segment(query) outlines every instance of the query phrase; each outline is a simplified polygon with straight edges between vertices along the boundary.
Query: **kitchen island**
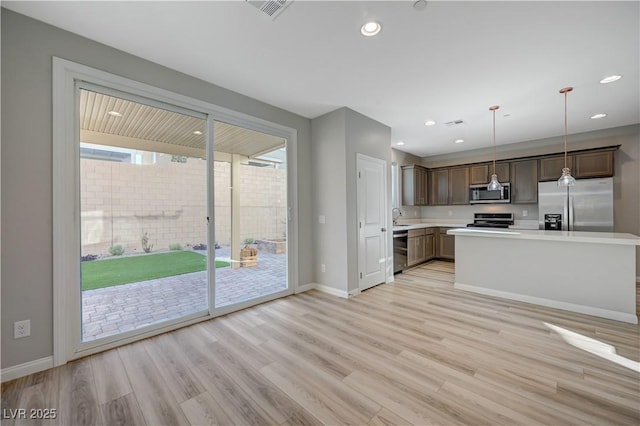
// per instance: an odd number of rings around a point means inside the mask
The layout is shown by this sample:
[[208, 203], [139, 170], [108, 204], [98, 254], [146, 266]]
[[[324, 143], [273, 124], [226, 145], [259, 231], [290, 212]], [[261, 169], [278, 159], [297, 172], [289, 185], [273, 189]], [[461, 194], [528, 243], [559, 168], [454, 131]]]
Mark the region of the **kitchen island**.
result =
[[637, 324], [636, 307], [636, 246], [640, 245], [640, 237], [623, 233], [527, 230], [505, 230], [459, 228], [449, 230], [448, 234], [455, 235], [455, 287], [463, 290], [510, 299]]

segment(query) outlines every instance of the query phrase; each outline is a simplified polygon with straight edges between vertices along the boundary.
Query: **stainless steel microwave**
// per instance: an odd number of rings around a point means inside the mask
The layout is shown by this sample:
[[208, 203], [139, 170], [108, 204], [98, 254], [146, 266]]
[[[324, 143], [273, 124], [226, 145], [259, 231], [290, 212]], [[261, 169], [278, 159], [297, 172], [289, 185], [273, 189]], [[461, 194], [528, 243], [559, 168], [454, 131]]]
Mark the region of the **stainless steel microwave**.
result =
[[507, 203], [510, 203], [511, 194], [510, 183], [501, 183], [502, 186], [500, 190], [487, 190], [487, 184], [474, 185], [470, 185], [469, 190], [469, 204]]

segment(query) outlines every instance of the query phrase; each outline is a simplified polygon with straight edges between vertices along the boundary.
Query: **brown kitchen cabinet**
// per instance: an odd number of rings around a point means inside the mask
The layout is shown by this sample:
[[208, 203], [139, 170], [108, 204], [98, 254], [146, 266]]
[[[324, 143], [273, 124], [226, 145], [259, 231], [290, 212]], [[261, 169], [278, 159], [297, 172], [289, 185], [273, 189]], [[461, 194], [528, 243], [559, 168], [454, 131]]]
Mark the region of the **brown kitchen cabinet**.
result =
[[469, 204], [469, 167], [456, 167], [449, 169], [448, 186], [448, 204], [453, 205], [460, 205]]
[[416, 165], [408, 165], [406, 166], [402, 166], [402, 205], [409, 206], [420, 206], [428, 204], [428, 171], [426, 168]]
[[423, 262], [426, 260], [425, 239], [425, 228], [419, 229], [413, 229], [408, 231], [407, 246], [407, 266], [413, 266]]
[[[482, 184], [488, 184], [491, 176], [494, 172], [493, 163], [486, 163], [469, 166], [469, 185]], [[509, 162], [503, 162], [497, 162], [495, 169], [498, 179], [501, 183], [510, 181], [510, 177]]]
[[571, 171], [575, 178], [586, 178], [609, 177], [614, 175], [614, 151], [600, 151], [596, 152], [578, 153], [574, 155], [575, 169]]
[[474, 165], [469, 167], [469, 177], [470, 181], [468, 182], [472, 185], [477, 184], [484, 184], [489, 182], [490, 176], [490, 168], [492, 171], [492, 167], [489, 163], [480, 164]]
[[427, 228], [425, 231], [425, 260], [430, 260], [436, 257], [436, 237], [434, 228]]
[[449, 202], [449, 171], [446, 167], [442, 169], [429, 170], [429, 205], [447, 205]]
[[514, 204], [533, 204], [537, 203], [538, 171], [538, 160], [532, 159], [530, 160], [512, 161], [510, 165], [510, 178], [512, 194], [511, 201]]
[[[562, 173], [562, 169], [564, 168], [564, 155], [557, 155], [548, 157], [539, 159], [539, 181], [553, 181], [559, 179]], [[573, 173], [573, 155], [567, 155], [567, 167], [571, 168]]]
[[441, 259], [454, 260], [455, 258], [455, 236], [451, 235], [447, 235], [447, 231], [452, 228], [439, 228], [438, 235], [437, 253], [436, 256]]

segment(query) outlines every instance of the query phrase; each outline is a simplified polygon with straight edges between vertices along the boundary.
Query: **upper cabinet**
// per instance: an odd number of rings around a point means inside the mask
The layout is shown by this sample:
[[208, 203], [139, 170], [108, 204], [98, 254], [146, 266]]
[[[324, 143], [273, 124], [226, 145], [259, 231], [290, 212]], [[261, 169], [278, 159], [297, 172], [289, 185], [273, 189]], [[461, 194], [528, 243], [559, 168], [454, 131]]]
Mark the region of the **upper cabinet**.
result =
[[[562, 170], [565, 164], [564, 155], [556, 155], [554, 156], [546, 157], [539, 159], [539, 181], [553, 181], [558, 179], [562, 174]], [[573, 155], [567, 155], [567, 167], [571, 169], [573, 174]]]
[[532, 159], [533, 160], [512, 161], [510, 171], [512, 195], [511, 198], [511, 202], [515, 204], [533, 204], [537, 203], [538, 169], [538, 160]]
[[488, 163], [473, 165], [469, 167], [469, 174], [470, 184], [484, 184], [489, 182], [490, 176], [489, 172], [490, 168], [490, 164]]
[[[609, 177], [614, 176], [614, 151], [610, 150], [585, 152], [570, 154], [567, 157], [567, 167], [571, 169], [571, 174], [576, 178], [586, 178]], [[558, 179], [561, 175], [565, 164], [564, 155], [553, 155], [555, 156], [544, 157], [539, 160], [539, 181], [553, 181]]]
[[428, 204], [428, 171], [426, 168], [416, 165], [410, 165], [406, 166], [402, 166], [402, 178], [403, 182], [402, 201], [402, 205], [409, 206], [420, 206]]
[[447, 205], [449, 202], [449, 170], [446, 168], [442, 169], [429, 170], [429, 179], [430, 185], [429, 204], [432, 205]]
[[601, 151], [599, 152], [592, 152], [575, 154], [575, 178], [586, 178], [609, 177], [614, 175], [614, 151]]
[[[430, 169], [415, 165], [402, 167], [403, 173], [403, 205], [463, 205], [469, 203], [469, 185], [486, 185], [494, 172], [493, 161], [474, 164], [453, 166]], [[511, 182], [511, 204], [536, 204], [538, 200], [538, 181], [553, 181], [559, 178], [566, 161], [563, 154], [547, 155], [499, 161], [495, 165], [495, 172], [500, 183]], [[567, 156], [567, 165], [575, 178], [593, 178], [614, 176], [614, 153], [620, 146], [610, 146], [596, 149], [570, 152]]]
[[[469, 185], [480, 184], [489, 184], [490, 178], [494, 171], [492, 162], [490, 163], [483, 163], [469, 166]], [[498, 162], [497, 161], [495, 171], [500, 182], [510, 182], [510, 162]]]
[[449, 169], [448, 188], [448, 204], [453, 205], [469, 204], [469, 167], [456, 167]]

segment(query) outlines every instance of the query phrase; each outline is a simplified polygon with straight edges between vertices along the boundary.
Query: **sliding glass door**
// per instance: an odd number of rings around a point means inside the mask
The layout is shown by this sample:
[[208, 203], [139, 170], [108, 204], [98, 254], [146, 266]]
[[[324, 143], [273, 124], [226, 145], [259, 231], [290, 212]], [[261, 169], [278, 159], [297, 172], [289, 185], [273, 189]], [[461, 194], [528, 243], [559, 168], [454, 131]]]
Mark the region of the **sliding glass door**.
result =
[[[79, 89], [79, 142], [80, 200], [82, 342], [90, 342], [197, 314], [208, 315], [208, 274], [207, 203], [206, 118], [162, 108], [87, 89]], [[217, 262], [215, 267], [229, 267], [228, 262]]]
[[286, 139], [221, 122], [214, 122], [214, 166], [216, 261], [228, 262], [230, 267], [215, 269], [215, 308], [225, 311], [258, 300], [262, 300], [287, 291], [289, 287], [287, 276], [287, 229], [288, 225]]
[[295, 163], [287, 160], [296, 157], [296, 131], [211, 104], [54, 57], [53, 175], [54, 265], [54, 365], [61, 365], [67, 361], [293, 293], [295, 287], [297, 226], [291, 219], [295, 212], [296, 192]]

